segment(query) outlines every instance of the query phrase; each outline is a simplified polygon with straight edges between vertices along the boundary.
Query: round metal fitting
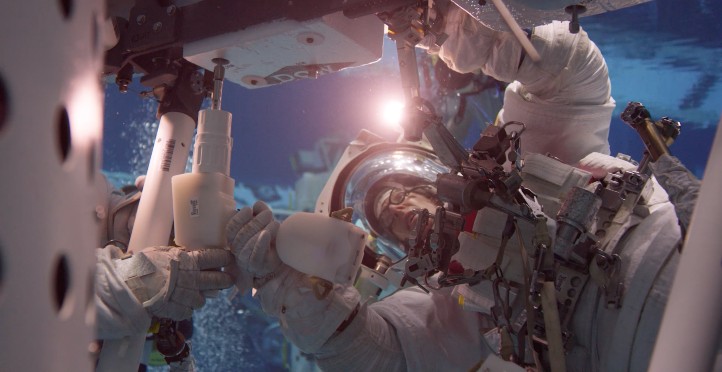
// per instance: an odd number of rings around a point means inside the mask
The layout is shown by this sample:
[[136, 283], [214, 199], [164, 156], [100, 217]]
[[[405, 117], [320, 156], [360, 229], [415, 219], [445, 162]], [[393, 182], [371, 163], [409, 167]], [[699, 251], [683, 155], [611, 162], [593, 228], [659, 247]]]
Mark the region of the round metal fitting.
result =
[[298, 35], [296, 39], [299, 43], [306, 45], [318, 45], [324, 42], [324, 36], [318, 33], [312, 32], [303, 32]]
[[265, 78], [260, 76], [252, 75], [245, 75], [241, 80], [244, 84], [256, 87], [260, 87], [268, 85], [268, 84]]

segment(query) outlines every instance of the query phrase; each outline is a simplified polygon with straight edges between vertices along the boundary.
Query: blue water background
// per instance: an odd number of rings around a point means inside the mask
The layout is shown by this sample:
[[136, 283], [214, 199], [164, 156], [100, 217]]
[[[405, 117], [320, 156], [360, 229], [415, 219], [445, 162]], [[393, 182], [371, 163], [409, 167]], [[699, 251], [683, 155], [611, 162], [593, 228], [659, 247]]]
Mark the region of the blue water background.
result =
[[[717, 19], [722, 13], [722, 2], [716, 0], [690, 1], [662, 0], [647, 3], [619, 11], [581, 19], [582, 26], [603, 52], [609, 67], [613, 95], [617, 101], [610, 137], [612, 153], [626, 153], [639, 161], [643, 147], [636, 133], [618, 118], [628, 101], [635, 100], [645, 104], [655, 120], [665, 115], [682, 122], [682, 133], [670, 149], [696, 174], [702, 178], [722, 108], [722, 23]], [[300, 175], [295, 172], [290, 160], [298, 151], [312, 149], [319, 139], [332, 137], [348, 142], [364, 127], [390, 139], [397, 134], [379, 123], [378, 107], [383, 100], [401, 92], [393, 46], [386, 42], [384, 59], [375, 64], [320, 77], [261, 89], [251, 90], [226, 82], [223, 97], [223, 108], [233, 113], [233, 149], [231, 175], [239, 185], [236, 194], [239, 205], [247, 205], [258, 199], [269, 200], [274, 208], [294, 209], [293, 185]], [[229, 370], [260, 371], [284, 369], [289, 361], [288, 351], [274, 321], [265, 317], [254, 300], [248, 296], [230, 299], [223, 295], [195, 314], [194, 353], [200, 370]], [[157, 126], [155, 101], [139, 98], [137, 93], [145, 89], [135, 81], [128, 94], [120, 94], [112, 83], [106, 87], [103, 168], [116, 184], [126, 182], [145, 172]], [[493, 117], [496, 113], [483, 113], [482, 117]]]

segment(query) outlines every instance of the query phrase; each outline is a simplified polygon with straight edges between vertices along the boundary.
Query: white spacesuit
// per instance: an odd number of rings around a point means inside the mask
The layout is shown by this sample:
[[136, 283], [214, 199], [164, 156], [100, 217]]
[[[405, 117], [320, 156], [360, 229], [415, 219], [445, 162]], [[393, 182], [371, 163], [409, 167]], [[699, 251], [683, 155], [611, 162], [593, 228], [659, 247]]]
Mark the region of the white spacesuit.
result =
[[[239, 266], [254, 276], [254, 285], [265, 312], [279, 318], [284, 334], [303, 351], [313, 354], [321, 367], [330, 370], [468, 370], [503, 346], [490, 313], [495, 298], [486, 285], [466, 285], [432, 291], [429, 295], [416, 286], [401, 290], [378, 302], [363, 304], [355, 287], [340, 285], [325, 288], [315, 279], [274, 260], [271, 222], [250, 229], [237, 224], [228, 230], [234, 252], [246, 251], [245, 257], [235, 254]], [[520, 121], [526, 125], [521, 150], [528, 162], [523, 171], [524, 184], [537, 194], [551, 222], [565, 192], [573, 186], [583, 186], [593, 176], [602, 177], [611, 172], [633, 168], [631, 164], [610, 157], [607, 139], [614, 102], [610, 95], [610, 84], [604, 59], [585, 33], [570, 34], [566, 23], [559, 22], [534, 28], [529, 39], [542, 57], [538, 64], [525, 57], [520, 44], [509, 34], [490, 30], [472, 19], [464, 12], [452, 7], [447, 14], [444, 32], [449, 35], [438, 52], [448, 65], [461, 72], [478, 69], [499, 80], [511, 82], [506, 92], [499, 122]], [[609, 252], [622, 258], [617, 278], [625, 288], [623, 296], [607, 305], [607, 297], [591, 279], [576, 287], [578, 302], [569, 324], [566, 364], [569, 370], [582, 371], [609, 370], [646, 370], [677, 261], [680, 232], [677, 216], [663, 189], [650, 180], [653, 190], [629, 213], [609, 241]], [[456, 257], [466, 267], [483, 268], [491, 251], [496, 253], [507, 216], [488, 207], [478, 213], [472, 231], [460, 234], [461, 249]], [[524, 250], [519, 242], [531, 242], [530, 228], [520, 224], [515, 236], [509, 240], [502, 265], [510, 276], [521, 271], [518, 252]], [[269, 269], [250, 266], [248, 257], [256, 257], [254, 262], [275, 262]]]

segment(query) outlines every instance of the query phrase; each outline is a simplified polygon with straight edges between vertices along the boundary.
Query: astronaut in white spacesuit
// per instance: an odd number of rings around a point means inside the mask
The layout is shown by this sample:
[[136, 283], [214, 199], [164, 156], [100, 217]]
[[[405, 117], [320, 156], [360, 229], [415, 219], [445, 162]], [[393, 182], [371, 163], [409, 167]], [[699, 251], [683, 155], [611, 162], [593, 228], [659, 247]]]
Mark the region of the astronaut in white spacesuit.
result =
[[[248, 274], [247, 287], [253, 286], [266, 314], [278, 317], [285, 336], [306, 353], [313, 354], [321, 367], [330, 370], [469, 370], [493, 353], [527, 366], [536, 364], [528, 352], [524, 357], [508, 349], [519, 347], [509, 342], [492, 314], [496, 299], [490, 284], [464, 285], [425, 292], [413, 285], [375, 303], [363, 303], [355, 287], [336, 284], [327, 291], [318, 291], [316, 279], [290, 268], [278, 259], [273, 242], [277, 227], [271, 218], [254, 218], [248, 213], [234, 217], [228, 227], [228, 238], [240, 269]], [[551, 224], [565, 194], [575, 186], [582, 187], [613, 172], [636, 169], [633, 164], [609, 156], [608, 131], [615, 103], [610, 94], [610, 84], [603, 56], [584, 31], [572, 35], [566, 23], [557, 22], [534, 28], [529, 39], [541, 56], [539, 64], [531, 61], [511, 34], [490, 30], [453, 5], [447, 12], [444, 31], [449, 37], [436, 52], [452, 68], [460, 72], [478, 70], [508, 84], [498, 122], [520, 121], [526, 124], [521, 151], [526, 163], [522, 171], [523, 184], [537, 194]], [[604, 239], [609, 253], [619, 257], [615, 280], [590, 278], [574, 285], [576, 306], [568, 319], [563, 364], [571, 371], [642, 371], [647, 367], [679, 255], [680, 229], [673, 205], [659, 184], [650, 179], [651, 190], [629, 211], [614, 233]], [[470, 230], [459, 234], [461, 249], [454, 258], [466, 268], [483, 269], [499, 249], [507, 215], [492, 208], [480, 209]], [[532, 246], [533, 226], [521, 223], [508, 241], [500, 265], [508, 282], [524, 282], [520, 253]], [[401, 207], [411, 194], [408, 189], [393, 199], [373, 199], [378, 219], [398, 223], [409, 210]], [[508, 289], [509, 299], [526, 297], [516, 286]], [[388, 210], [398, 214], [398, 218], [380, 216]]]

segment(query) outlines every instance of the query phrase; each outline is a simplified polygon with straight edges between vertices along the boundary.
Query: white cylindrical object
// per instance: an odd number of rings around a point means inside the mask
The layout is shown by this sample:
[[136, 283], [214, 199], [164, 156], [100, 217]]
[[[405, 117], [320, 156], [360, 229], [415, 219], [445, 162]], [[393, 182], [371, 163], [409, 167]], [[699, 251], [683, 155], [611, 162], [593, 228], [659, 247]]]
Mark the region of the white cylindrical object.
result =
[[[137, 252], [149, 246], [168, 245], [173, 221], [171, 186], [171, 177], [184, 172], [195, 125], [193, 118], [181, 113], [171, 112], [162, 116], [155, 141], [144, 186], [128, 248], [128, 252]], [[136, 370], [140, 360], [145, 339], [145, 333], [118, 340], [105, 340], [97, 367], [97, 371], [131, 371]]]
[[150, 246], [168, 245], [173, 221], [171, 185], [172, 177], [184, 172], [187, 161], [195, 127], [195, 123], [192, 118], [184, 114], [176, 112], [170, 112], [161, 117], [159, 126], [151, 158], [128, 249], [131, 252], [136, 252]]
[[722, 237], [718, 222], [722, 219], [722, 199], [718, 196], [722, 186], [722, 139], [722, 120], [719, 124], [689, 228], [675, 277], [650, 364], [650, 371], [711, 371], [718, 351], [722, 316], [722, 251], [720, 244]]
[[192, 168], [192, 173], [209, 173], [216, 172], [221, 173], [227, 176], [230, 175], [230, 161], [232, 145], [231, 130], [231, 123], [232, 117], [231, 113], [220, 110], [202, 110], [199, 112], [198, 129], [194, 149], [194, 156]]
[[226, 246], [225, 233], [225, 226], [228, 220], [235, 210], [235, 202], [233, 194], [235, 180], [220, 173], [188, 173], [173, 177], [172, 181], [173, 191], [173, 206], [175, 229], [175, 241], [177, 245], [193, 249], [205, 247], [222, 247]]
[[300, 272], [327, 280], [334, 283], [348, 285], [352, 284], [361, 263], [366, 236], [363, 230], [348, 222], [321, 214], [301, 212], [290, 216], [280, 225], [276, 240], [277, 253], [283, 262]]
[[211, 248], [209, 247], [221, 248], [226, 246], [225, 227], [228, 220], [235, 209], [234, 190], [234, 180], [229, 177], [232, 144], [231, 131], [231, 114], [225, 111], [209, 109], [199, 111], [198, 126], [194, 147], [192, 173], [180, 175], [173, 178], [173, 196], [175, 231], [175, 243], [189, 249]]
[[539, 54], [529, 40], [504, 3], [500, 0], [492, 0], [492, 2], [503, 19], [529, 57], [535, 62], [539, 62], [541, 59]]

